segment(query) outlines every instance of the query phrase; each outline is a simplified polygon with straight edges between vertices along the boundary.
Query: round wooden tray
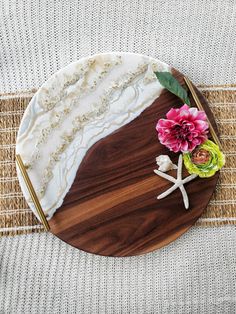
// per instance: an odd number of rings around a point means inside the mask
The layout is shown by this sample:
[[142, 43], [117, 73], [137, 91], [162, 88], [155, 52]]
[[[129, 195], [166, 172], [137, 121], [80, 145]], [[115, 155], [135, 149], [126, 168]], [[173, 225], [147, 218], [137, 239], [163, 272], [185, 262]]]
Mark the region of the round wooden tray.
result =
[[[186, 189], [189, 196], [190, 210], [185, 210], [183, 203], [181, 192], [178, 190], [162, 200], [157, 200], [157, 195], [170, 187], [171, 183], [154, 174], [153, 170], [157, 168], [155, 157], [161, 154], [168, 154], [176, 164], [179, 154], [172, 154], [158, 141], [155, 126], [158, 119], [165, 116], [168, 110], [172, 107], [181, 106], [181, 101], [167, 90], [163, 90], [161, 96], [136, 119], [93, 145], [84, 158], [77, 172], [75, 180], [62, 205], [49, 222], [52, 233], [70, 245], [90, 253], [108, 256], [130, 256], [148, 253], [173, 241], [189, 229], [201, 215], [210, 200], [218, 179], [218, 174], [208, 179], [202, 179], [198, 178], [186, 185]], [[214, 127], [215, 122], [206, 101], [199, 91], [197, 92]], [[184, 84], [182, 74], [173, 69], [173, 73], [180, 83]], [[184, 176], [189, 175], [184, 168], [183, 172]], [[175, 175], [177, 170], [172, 170], [170, 174]]]

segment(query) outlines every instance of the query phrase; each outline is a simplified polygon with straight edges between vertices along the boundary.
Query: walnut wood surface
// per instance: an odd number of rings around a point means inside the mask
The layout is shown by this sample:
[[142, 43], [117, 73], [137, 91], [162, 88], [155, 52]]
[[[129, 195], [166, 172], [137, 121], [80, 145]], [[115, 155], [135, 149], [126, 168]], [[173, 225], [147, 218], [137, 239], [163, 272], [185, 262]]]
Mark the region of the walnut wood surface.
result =
[[[197, 179], [187, 184], [186, 188], [190, 202], [190, 210], [185, 210], [183, 203], [181, 192], [178, 190], [162, 200], [157, 200], [156, 196], [171, 186], [170, 182], [154, 174], [153, 170], [157, 168], [155, 161], [155, 157], [161, 154], [169, 154], [172, 160], [177, 162], [178, 154], [171, 153], [158, 141], [155, 126], [158, 119], [165, 116], [170, 107], [181, 105], [181, 101], [168, 91], [164, 90], [159, 98], [136, 119], [105, 138], [99, 141], [88, 151], [79, 168], [74, 182], [65, 199], [63, 204], [50, 221], [51, 232], [69, 244], [75, 247], [91, 253], [109, 256], [129, 256], [143, 254], [157, 249], [173, 241], [190, 228], [201, 215], [208, 203], [215, 188], [218, 178], [218, 174], [211, 178], [205, 179]], [[205, 99], [198, 91], [211, 122], [215, 127], [215, 122]], [[183, 84], [183, 76], [173, 69], [174, 76]], [[169, 173], [175, 175], [176, 169]], [[188, 176], [185, 168], [184, 175]]]

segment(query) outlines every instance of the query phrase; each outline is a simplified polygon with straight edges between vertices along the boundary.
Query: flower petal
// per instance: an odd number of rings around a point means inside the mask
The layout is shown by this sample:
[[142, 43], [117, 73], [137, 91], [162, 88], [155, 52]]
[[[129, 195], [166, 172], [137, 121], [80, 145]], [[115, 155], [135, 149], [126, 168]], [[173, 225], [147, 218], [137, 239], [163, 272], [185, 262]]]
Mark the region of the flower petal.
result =
[[188, 151], [192, 151], [196, 146], [201, 144], [207, 139], [208, 125], [205, 112], [200, 111], [196, 108], [191, 108], [185, 104], [179, 108], [171, 108], [166, 115], [167, 119], [160, 119], [156, 125], [156, 129], [159, 135], [160, 142], [172, 151], [176, 152], [180, 151], [184, 152]]
[[209, 177], [213, 176], [216, 172], [217, 171], [221, 169], [225, 163], [225, 158], [224, 154], [220, 151], [219, 147], [213, 142], [209, 140], [208, 140], [196, 148], [199, 150], [201, 149], [203, 150], [210, 153], [210, 157], [208, 161], [206, 163], [203, 158], [203, 163], [193, 163], [191, 157], [192, 157], [191, 153], [187, 153], [183, 155], [184, 163], [186, 168], [190, 174], [196, 174], [203, 178]]

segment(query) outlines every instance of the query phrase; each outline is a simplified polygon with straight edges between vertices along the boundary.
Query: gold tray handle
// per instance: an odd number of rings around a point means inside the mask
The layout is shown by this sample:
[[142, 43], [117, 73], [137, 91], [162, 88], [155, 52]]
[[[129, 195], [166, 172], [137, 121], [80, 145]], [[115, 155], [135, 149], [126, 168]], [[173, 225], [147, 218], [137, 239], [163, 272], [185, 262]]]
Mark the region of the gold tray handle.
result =
[[40, 203], [37, 196], [27, 172], [21, 157], [19, 154], [16, 154], [16, 161], [19, 168], [21, 172], [23, 178], [31, 197], [42, 223], [47, 231], [50, 230], [50, 227], [47, 220]]
[[[184, 77], [184, 80], [190, 91], [197, 106], [199, 110], [204, 111], [205, 111], [202, 105], [200, 100], [197, 95], [194, 89], [192, 82], [186, 77]], [[207, 117], [209, 128], [211, 134], [214, 141], [219, 147], [222, 151], [222, 147], [219, 139], [211, 123]]]

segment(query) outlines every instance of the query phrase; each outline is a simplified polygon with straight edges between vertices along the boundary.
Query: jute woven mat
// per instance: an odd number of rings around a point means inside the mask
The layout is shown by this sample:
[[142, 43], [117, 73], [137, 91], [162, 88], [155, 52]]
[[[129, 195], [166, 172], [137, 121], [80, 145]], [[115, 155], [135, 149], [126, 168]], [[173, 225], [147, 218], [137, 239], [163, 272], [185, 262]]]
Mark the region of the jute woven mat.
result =
[[[0, 95], [0, 235], [9, 235], [24, 234], [44, 231], [43, 227], [30, 210], [23, 196], [17, 179], [15, 163], [15, 142], [18, 129], [23, 113], [35, 91], [32, 91], [19, 94], [4, 94]], [[208, 100], [217, 122], [223, 147], [224, 152], [226, 156], [226, 165], [221, 171], [219, 183], [207, 209], [202, 217], [196, 224], [200, 226], [217, 226], [225, 224], [236, 224], [236, 128], [236, 85], [230, 85], [226, 86], [198, 86]]]

